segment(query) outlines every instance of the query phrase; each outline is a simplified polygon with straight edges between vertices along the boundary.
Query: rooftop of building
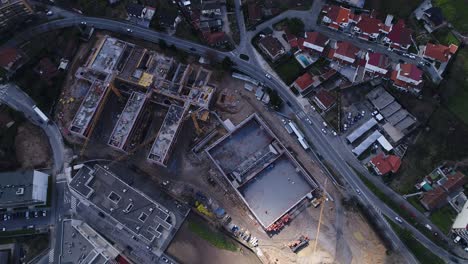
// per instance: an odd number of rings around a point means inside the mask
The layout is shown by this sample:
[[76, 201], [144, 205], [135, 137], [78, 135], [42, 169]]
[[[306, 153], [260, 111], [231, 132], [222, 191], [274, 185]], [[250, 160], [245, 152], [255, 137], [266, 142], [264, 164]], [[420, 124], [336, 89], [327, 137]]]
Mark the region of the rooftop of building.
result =
[[318, 91], [316, 95], [315, 94], [316, 99], [322, 103], [327, 109], [329, 108], [335, 103], [336, 99], [329, 91], [322, 89], [319, 91]]
[[138, 116], [142, 109], [146, 98], [145, 94], [138, 92], [132, 92], [132, 93], [126, 103], [125, 107], [121, 113], [119, 118], [109, 139], [108, 144], [119, 149], [123, 149], [128, 137], [134, 126]]
[[110, 37], [106, 37], [103, 41], [97, 52], [95, 53], [91, 63], [90, 64], [90, 68], [99, 71], [104, 72], [109, 74], [112, 73], [119, 60], [120, 57], [124, 50], [126, 46], [125, 42], [115, 38]]
[[465, 178], [465, 175], [459, 171], [457, 171], [453, 174], [449, 175], [447, 175], [447, 181], [442, 185], [445, 190], [447, 190], [447, 192], [451, 193], [463, 187], [463, 186], [468, 180], [466, 176]]
[[267, 35], [259, 40], [259, 45], [262, 45], [268, 52], [274, 56], [281, 53], [283, 50], [284, 52], [284, 48], [279, 40], [271, 35]]
[[351, 14], [351, 10], [347, 8], [341, 6], [335, 5], [330, 5], [324, 7], [323, 11], [327, 13], [327, 17], [329, 17], [333, 22], [340, 23], [347, 23]]
[[130, 232], [143, 239], [154, 247], [160, 247], [167, 244], [165, 242], [174, 227], [176, 219], [173, 213], [160, 204], [154, 201], [141, 192], [128, 185], [111, 172], [98, 165], [91, 168], [85, 165], [79, 170], [70, 183], [70, 188], [87, 200], [96, 208], [107, 216], [112, 218], [119, 223]]
[[24, 206], [36, 204], [45, 204], [47, 200], [48, 179], [49, 175], [39, 171], [31, 170], [19, 170], [21, 171], [5, 172], [0, 172], [0, 208], [5, 208], [19, 206]]
[[451, 57], [458, 50], [458, 46], [452, 44], [449, 46], [438, 44], [427, 43], [425, 47], [423, 55], [432, 59], [442, 62], [447, 62]]
[[370, 162], [377, 168], [382, 175], [385, 175], [391, 172], [396, 173], [400, 167], [401, 165], [401, 160], [398, 156], [392, 155], [385, 155], [384, 153], [380, 153], [372, 158]]
[[382, 22], [382, 21], [374, 17], [373, 17], [366, 15], [362, 15], [360, 20], [359, 21], [356, 25], [361, 31], [361, 32], [369, 34], [374, 34], [379, 33], [380, 30], [385, 26]]
[[329, 38], [321, 33], [319, 32], [306, 32], [305, 35], [304, 42], [305, 42], [321, 47], [325, 47], [329, 40]]
[[61, 263], [83, 263], [104, 264], [116, 259], [120, 252], [114, 248], [101, 236], [88, 225], [80, 220], [67, 219], [62, 221], [62, 230]]
[[163, 123], [153, 144], [148, 156], [148, 160], [154, 161], [158, 163], [165, 164], [168, 153], [171, 147], [175, 140], [178, 131], [181, 125], [183, 119], [183, 115], [185, 111], [185, 108], [180, 106], [175, 105], [171, 105], [164, 119]]
[[367, 64], [384, 69], [388, 69], [390, 66], [390, 60], [387, 55], [380, 53], [367, 53]]
[[85, 132], [102, 100], [106, 92], [107, 92], [108, 86], [101, 82], [95, 81], [90, 87], [77, 112], [72, 122], [70, 127], [70, 131], [85, 136]]
[[425, 209], [431, 210], [436, 208], [439, 207], [447, 202], [448, 195], [447, 194], [441, 187], [436, 188], [424, 193], [423, 197], [421, 198], [420, 202], [428, 208]]
[[391, 41], [391, 42], [400, 44], [402, 46], [410, 45], [411, 43], [411, 38], [412, 30], [409, 28], [407, 28], [405, 23], [403, 19], [399, 19], [396, 24], [393, 25], [391, 30], [387, 36]]
[[284, 147], [259, 117], [254, 113], [234, 128], [235, 129], [217, 141], [206, 150], [209, 156], [233, 186], [264, 228], [268, 227], [294, 207], [316, 188], [316, 184]]
[[461, 211], [457, 216], [454, 222], [453, 221], [452, 229], [461, 229], [468, 230], [468, 201], [466, 201]]

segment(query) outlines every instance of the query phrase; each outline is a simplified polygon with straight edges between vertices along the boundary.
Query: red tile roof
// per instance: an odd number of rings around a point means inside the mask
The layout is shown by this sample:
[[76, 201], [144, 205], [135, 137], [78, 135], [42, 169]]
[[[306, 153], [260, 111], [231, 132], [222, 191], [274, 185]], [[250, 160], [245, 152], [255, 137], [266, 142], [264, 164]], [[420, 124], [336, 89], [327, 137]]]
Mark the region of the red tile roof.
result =
[[262, 17], [262, 10], [258, 4], [254, 2], [252, 4], [252, 2], [248, 4], [248, 18], [251, 23], [255, 23], [260, 21]]
[[458, 48], [458, 46], [454, 45], [453, 44], [449, 47], [443, 45], [437, 44], [428, 43], [425, 48], [424, 53], [423, 55], [432, 59], [442, 62], [447, 62], [450, 58], [456, 51]]
[[290, 44], [291, 48], [297, 48], [298, 46], [298, 39], [295, 35], [291, 34], [288, 34], [286, 35], [288, 43]]
[[458, 189], [462, 188], [462, 187], [467, 181], [467, 177], [466, 179], [465, 175], [458, 171], [455, 174], [447, 176], [447, 181], [441, 186], [449, 193], [451, 193], [457, 190]]
[[314, 80], [312, 75], [308, 73], [305, 73], [296, 79], [294, 83], [295, 85], [296, 86], [303, 91], [308, 88], [313, 84]]
[[371, 34], [380, 32], [378, 31], [384, 27], [384, 25], [381, 20], [378, 19], [373, 17], [367, 16], [362, 16], [361, 19], [356, 25], [363, 33]]
[[304, 42], [306, 42], [320, 47], [324, 48], [329, 40], [330, 39], [326, 36], [318, 32], [306, 32], [305, 34], [305, 38]]
[[381, 153], [370, 160], [371, 163], [377, 168], [381, 175], [385, 175], [389, 173], [389, 172], [396, 173], [400, 167], [401, 163], [401, 162], [400, 158], [394, 155], [389, 155], [387, 156], [382, 153]]
[[387, 36], [391, 41], [393, 43], [399, 44], [400, 46], [404, 47], [411, 44], [411, 36], [412, 30], [406, 27], [405, 23], [403, 19], [401, 19], [394, 25], [393, 25], [391, 30]]
[[337, 48], [334, 52], [332, 56], [333, 57], [337, 58], [337, 55], [340, 55], [348, 58], [352, 60], [355, 60], [357, 53], [361, 50], [352, 44], [352, 43], [344, 41], [345, 42], [338, 42], [337, 44]]
[[300, 50], [304, 50], [304, 44], [303, 46], [305, 39], [303, 38], [298, 38], [298, 47]]
[[12, 64], [17, 60], [17, 56], [19, 55], [17, 49], [13, 48], [7, 48], [0, 50], [0, 66], [3, 67], [7, 68], [8, 66]]
[[315, 95], [316, 99], [317, 100], [321, 102], [324, 105], [326, 109], [330, 108], [335, 102], [336, 98], [329, 92], [325, 90], [322, 89]]
[[422, 80], [423, 71], [416, 67], [416, 65], [412, 64], [400, 64], [400, 75], [402, 75], [413, 80], [418, 81]]
[[335, 5], [331, 5], [324, 8], [323, 11], [327, 13], [327, 17], [331, 19], [333, 23], [334, 22], [338, 24], [343, 23], [348, 23], [351, 12], [350, 9]]
[[428, 210], [432, 210], [437, 208], [447, 203], [447, 199], [448, 195], [447, 194], [441, 187], [438, 187], [425, 193], [424, 194], [422, 199], [420, 200], [424, 207]]
[[368, 59], [367, 64], [372, 66], [377, 67], [381, 69], [388, 69], [390, 65], [390, 59], [385, 54], [379, 53], [368, 53]]
[[203, 36], [208, 44], [210, 45], [214, 45], [220, 42], [222, 42], [226, 40], [226, 36], [224, 32], [220, 31], [218, 32], [203, 32]]

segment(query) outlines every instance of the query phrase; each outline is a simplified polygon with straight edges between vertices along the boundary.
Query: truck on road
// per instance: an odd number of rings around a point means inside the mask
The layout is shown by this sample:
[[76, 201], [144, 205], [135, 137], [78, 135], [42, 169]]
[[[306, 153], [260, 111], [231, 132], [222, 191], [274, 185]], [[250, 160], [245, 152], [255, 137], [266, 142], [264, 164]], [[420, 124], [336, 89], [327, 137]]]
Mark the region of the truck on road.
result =
[[38, 116], [39, 114], [39, 116], [44, 123], [48, 123], [49, 121], [48, 117], [35, 105], [32, 107], [34, 111], [35, 111]]

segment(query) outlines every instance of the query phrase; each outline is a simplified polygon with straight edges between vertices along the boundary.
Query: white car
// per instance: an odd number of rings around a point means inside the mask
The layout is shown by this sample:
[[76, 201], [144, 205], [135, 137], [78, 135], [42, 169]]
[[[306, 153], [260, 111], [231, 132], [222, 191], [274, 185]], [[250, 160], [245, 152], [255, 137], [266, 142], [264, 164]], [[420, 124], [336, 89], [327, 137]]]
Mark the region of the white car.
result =
[[415, 59], [417, 57], [415, 55], [409, 54], [408, 57], [412, 59]]
[[88, 23], [84, 21], [83, 21], [79, 24], [86, 25]]
[[266, 75], [265, 73], [265, 78], [266, 76], [269, 80], [270, 79], [273, 77], [271, 75], [267, 73]]
[[311, 125], [312, 125], [312, 123], [310, 119], [308, 118], [306, 118], [307, 122]]
[[325, 134], [327, 134], [327, 131], [324, 129], [320, 130]]
[[323, 126], [326, 128], [327, 127], [327, 123], [325, 122], [323, 122]]
[[45, 14], [48, 16], [52, 16], [53, 14], [53, 12], [51, 11], [49, 11]]
[[458, 236], [454, 239], [454, 243], [458, 243], [461, 239], [461, 238], [462, 237]]
[[339, 135], [334, 131], [332, 131], [332, 134], [335, 136]]
[[361, 193], [362, 192], [358, 189], [356, 189], [357, 194], [360, 195]]
[[397, 216], [396, 218], [395, 216], [395, 220], [400, 223], [404, 223], [403, 222], [401, 218]]
[[134, 31], [129, 28], [127, 28], [127, 32], [132, 33]]

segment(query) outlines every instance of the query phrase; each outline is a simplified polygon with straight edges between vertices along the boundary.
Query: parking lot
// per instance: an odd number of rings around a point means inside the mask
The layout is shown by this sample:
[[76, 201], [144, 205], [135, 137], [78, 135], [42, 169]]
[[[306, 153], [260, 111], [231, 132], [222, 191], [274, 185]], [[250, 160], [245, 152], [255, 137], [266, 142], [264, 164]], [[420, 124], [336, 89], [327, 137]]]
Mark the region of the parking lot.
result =
[[0, 225], [0, 231], [12, 231], [29, 228], [34, 229], [40, 228], [48, 226], [50, 221], [50, 217], [48, 209], [42, 210], [33, 210], [20, 212], [8, 213], [4, 213], [0, 214], [0, 219], [2, 222]]

